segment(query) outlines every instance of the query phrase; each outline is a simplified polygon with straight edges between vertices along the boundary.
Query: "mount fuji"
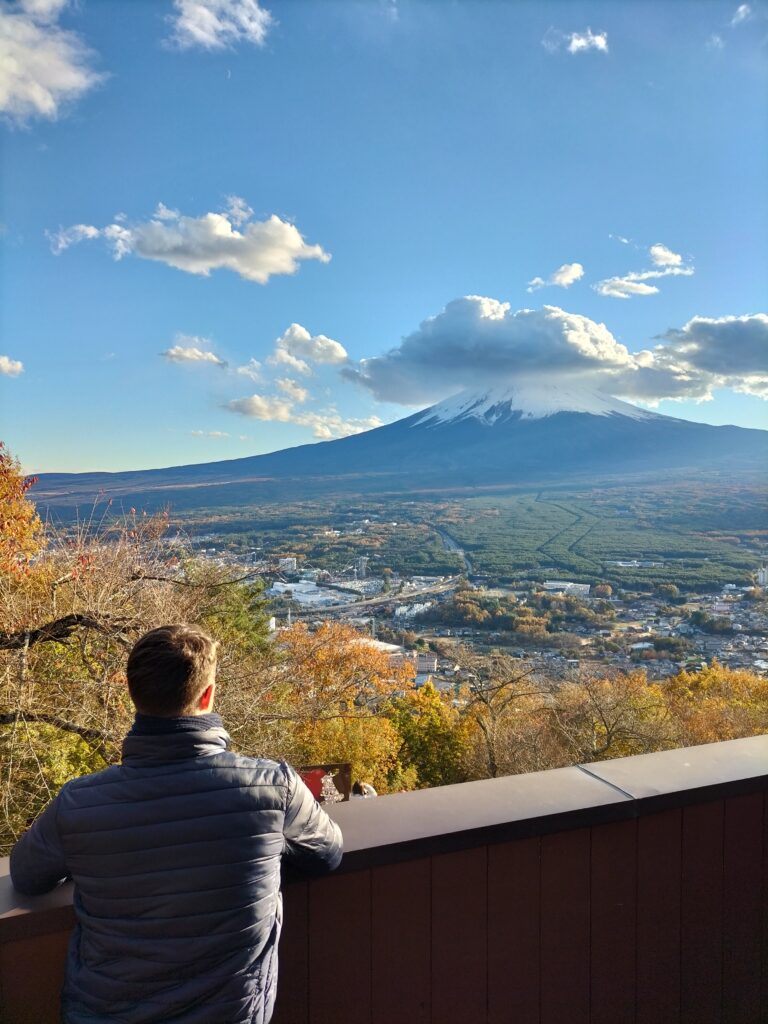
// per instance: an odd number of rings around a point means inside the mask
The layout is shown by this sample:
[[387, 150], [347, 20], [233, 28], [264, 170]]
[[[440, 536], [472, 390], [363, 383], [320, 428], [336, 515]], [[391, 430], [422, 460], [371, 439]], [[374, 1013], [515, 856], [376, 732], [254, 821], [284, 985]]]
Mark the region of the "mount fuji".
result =
[[560, 384], [528, 381], [463, 392], [401, 420], [358, 434], [241, 459], [163, 469], [115, 473], [41, 474], [32, 494], [38, 502], [60, 512], [104, 497], [149, 509], [169, 505], [178, 510], [300, 499], [314, 496], [463, 490], [490, 487], [564, 483], [671, 472], [694, 476], [704, 471], [753, 472], [768, 469], [768, 431], [730, 426], [710, 426], [650, 412], [596, 391]]

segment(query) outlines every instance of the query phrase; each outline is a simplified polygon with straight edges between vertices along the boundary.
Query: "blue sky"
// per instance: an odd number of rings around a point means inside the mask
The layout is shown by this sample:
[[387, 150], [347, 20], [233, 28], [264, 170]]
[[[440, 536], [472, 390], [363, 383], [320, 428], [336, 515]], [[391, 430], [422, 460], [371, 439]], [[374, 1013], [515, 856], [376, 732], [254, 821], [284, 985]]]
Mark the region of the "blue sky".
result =
[[0, 374], [0, 435], [30, 471], [142, 468], [239, 457], [351, 432], [400, 417], [463, 388], [528, 374], [571, 379], [691, 420], [768, 428], [768, 201], [767, 6], [760, 2], [491, 2], [487, 0], [264, 0], [25, 0], [0, 4], [0, 47], [13, 57], [13, 71], [0, 73], [2, 156]]

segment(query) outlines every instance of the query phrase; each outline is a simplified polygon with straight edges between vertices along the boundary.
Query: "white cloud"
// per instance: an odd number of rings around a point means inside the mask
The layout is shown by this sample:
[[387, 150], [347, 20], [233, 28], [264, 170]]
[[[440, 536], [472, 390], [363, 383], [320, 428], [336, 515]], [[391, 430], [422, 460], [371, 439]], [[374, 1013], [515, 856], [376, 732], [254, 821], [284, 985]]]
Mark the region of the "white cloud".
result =
[[225, 439], [230, 437], [229, 432], [215, 431], [191, 430], [191, 435], [198, 438], [213, 439]]
[[725, 45], [724, 41], [720, 35], [716, 33], [712, 33], [707, 39], [705, 45], [706, 49], [713, 51], [718, 51], [723, 49]]
[[661, 243], [655, 243], [649, 249], [649, 254], [653, 263], [657, 266], [667, 267], [670, 266], [681, 266], [684, 258], [679, 254], [675, 253], [666, 246]]
[[629, 274], [623, 277], [608, 278], [596, 283], [593, 287], [601, 296], [619, 298], [630, 298], [634, 296], [657, 294], [659, 290], [658, 287], [643, 283], [636, 274]]
[[311, 428], [314, 437], [320, 440], [329, 440], [363, 432], [381, 426], [383, 422], [378, 416], [344, 419], [336, 410], [332, 409], [321, 413], [303, 413], [296, 415], [293, 421], [299, 425]]
[[272, 366], [279, 366], [284, 365], [297, 372], [307, 376], [312, 374], [312, 370], [306, 361], [300, 359], [294, 356], [282, 348], [277, 348], [267, 359], [267, 363]]
[[634, 272], [601, 280], [591, 286], [602, 296], [625, 299], [659, 293], [659, 287], [646, 283], [670, 276], [693, 276], [694, 268], [689, 264], [685, 264], [681, 255], [674, 252], [662, 243], [655, 243], [648, 250], [651, 261], [656, 269]]
[[608, 52], [607, 32], [594, 34], [589, 27], [584, 33], [572, 33], [568, 42], [568, 52], [573, 54], [593, 49], [602, 52]]
[[250, 379], [255, 382], [261, 381], [261, 363], [252, 357], [247, 363], [236, 368], [235, 372]]
[[17, 7], [24, 11], [25, 13], [39, 21], [49, 21], [56, 20], [60, 14], [67, 5], [70, 0], [19, 0]]
[[224, 369], [228, 366], [227, 362], [208, 349], [200, 346], [206, 346], [210, 343], [208, 339], [195, 336], [180, 335], [176, 336], [176, 345], [159, 354], [171, 362], [184, 363], [206, 363]]
[[556, 53], [564, 47], [567, 52], [571, 54], [583, 53], [592, 50], [604, 53], [608, 53], [608, 41], [607, 32], [593, 33], [590, 27], [583, 32], [574, 32], [568, 33], [552, 27], [545, 33], [541, 43], [549, 53]]
[[751, 18], [752, 14], [752, 9], [750, 5], [746, 3], [743, 3], [738, 6], [730, 22], [731, 27], [735, 27], [745, 22]]
[[381, 356], [362, 360], [357, 368], [343, 368], [342, 375], [365, 386], [380, 400], [407, 405], [420, 405], [439, 400], [468, 387], [482, 387], [525, 375], [538, 376], [550, 374], [591, 377], [613, 373], [632, 364], [632, 358], [625, 346], [617, 342], [605, 325], [549, 305], [539, 310], [524, 309], [512, 312], [510, 305], [491, 298], [469, 296], [451, 301], [441, 313], [422, 322], [418, 330], [404, 338], [400, 345]]
[[330, 365], [340, 364], [346, 361], [348, 357], [345, 348], [340, 343], [321, 334], [317, 335], [311, 335], [308, 330], [298, 323], [292, 323], [276, 342], [276, 351], [282, 350], [295, 357], [316, 363]]
[[290, 423], [311, 429], [314, 437], [320, 440], [327, 440], [375, 428], [381, 425], [382, 421], [376, 416], [346, 419], [333, 407], [317, 412], [295, 409], [292, 401], [273, 396], [255, 394], [244, 398], [231, 400], [224, 407], [230, 411], [262, 421]]
[[19, 376], [24, 370], [23, 362], [11, 358], [5, 355], [0, 355], [0, 375], [13, 376]]
[[242, 415], [261, 420], [281, 422], [290, 422], [292, 415], [292, 405], [290, 401], [277, 397], [254, 394], [250, 396], [231, 400], [225, 404], [225, 408]]
[[157, 261], [192, 274], [209, 276], [212, 270], [227, 269], [248, 280], [264, 284], [274, 275], [295, 273], [301, 260], [318, 260], [326, 264], [331, 258], [320, 246], [308, 244], [294, 225], [274, 215], [263, 221], [251, 220], [253, 212], [242, 198], [229, 196], [226, 212], [210, 212], [198, 217], [185, 216], [161, 203], [150, 220], [130, 225], [115, 222], [102, 228], [81, 223], [48, 235], [53, 253], [58, 254], [82, 240], [104, 238], [117, 261], [130, 254]]
[[310, 364], [339, 365], [347, 361], [348, 357], [346, 350], [342, 344], [322, 334], [312, 336], [308, 330], [298, 323], [292, 323], [276, 341], [273, 353], [268, 357], [267, 362], [273, 366], [286, 366], [295, 371], [304, 375], [309, 375], [313, 372]]
[[64, 105], [77, 100], [106, 77], [92, 68], [93, 54], [76, 32], [63, 29], [56, 22], [66, 4], [66, 0], [22, 0], [14, 5], [4, 4], [0, 9], [0, 111], [16, 124], [23, 124], [32, 118], [39, 117], [55, 120], [59, 115]]
[[[153, 215], [154, 219], [162, 221], [179, 219], [180, 215], [179, 211], [168, 207], [163, 203], [159, 201]], [[116, 218], [114, 219], [121, 223], [126, 221], [127, 217], [124, 215], [120, 218]]]
[[289, 398], [298, 404], [302, 404], [306, 402], [309, 396], [309, 391], [290, 378], [281, 378], [276, 381], [277, 387]]
[[85, 240], [98, 238], [101, 233], [99, 229], [91, 225], [78, 224], [65, 228], [61, 228], [55, 232], [46, 231], [53, 254], [58, 255], [71, 246]]
[[470, 296], [450, 302], [441, 313], [424, 321], [418, 330], [404, 338], [400, 345], [383, 355], [361, 361], [356, 369], [344, 368], [342, 374], [367, 388], [380, 400], [422, 407], [468, 388], [481, 388], [528, 379], [566, 383], [652, 404], [665, 399], [709, 400], [715, 388], [727, 388], [768, 398], [768, 314], [713, 319], [695, 316], [681, 328], [667, 331], [654, 348], [633, 353], [617, 341], [605, 325], [553, 306], [513, 312], [508, 304], [493, 299]]
[[175, 14], [169, 18], [172, 25], [171, 41], [183, 49], [198, 47], [209, 50], [223, 49], [244, 42], [263, 47], [269, 30], [275, 22], [270, 12], [259, 4], [258, 0], [174, 0]]
[[527, 291], [532, 292], [546, 286], [556, 286], [567, 288], [582, 277], [584, 274], [584, 268], [579, 262], [569, 264], [564, 264], [555, 271], [546, 280], [540, 277], [536, 277], [529, 282]]

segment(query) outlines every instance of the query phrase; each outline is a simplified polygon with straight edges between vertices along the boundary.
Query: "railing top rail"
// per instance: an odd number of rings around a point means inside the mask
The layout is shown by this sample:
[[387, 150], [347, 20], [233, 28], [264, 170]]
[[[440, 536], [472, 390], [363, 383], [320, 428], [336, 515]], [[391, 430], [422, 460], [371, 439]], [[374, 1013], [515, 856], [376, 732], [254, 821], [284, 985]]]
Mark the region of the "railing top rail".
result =
[[[646, 813], [764, 789], [768, 784], [768, 735], [742, 739], [551, 770], [391, 795], [386, 797], [334, 805], [328, 809], [343, 829], [346, 853], [340, 871], [350, 871], [473, 846], [636, 817]], [[45, 896], [30, 898], [19, 895], [10, 884], [8, 857], [0, 860], [0, 943], [14, 936], [41, 933], [71, 919], [72, 885], [67, 882]]]

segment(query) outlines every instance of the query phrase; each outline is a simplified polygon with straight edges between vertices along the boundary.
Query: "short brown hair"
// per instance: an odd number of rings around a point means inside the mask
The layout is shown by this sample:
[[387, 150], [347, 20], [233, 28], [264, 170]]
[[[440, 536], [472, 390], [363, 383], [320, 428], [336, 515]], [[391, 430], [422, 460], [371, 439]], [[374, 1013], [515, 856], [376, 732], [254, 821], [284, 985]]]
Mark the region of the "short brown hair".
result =
[[166, 717], [178, 716], [191, 712], [210, 680], [210, 670], [216, 661], [218, 643], [197, 627], [183, 624], [172, 624], [153, 629], [140, 638], [130, 652], [127, 665], [127, 680], [132, 701], [140, 713]]

